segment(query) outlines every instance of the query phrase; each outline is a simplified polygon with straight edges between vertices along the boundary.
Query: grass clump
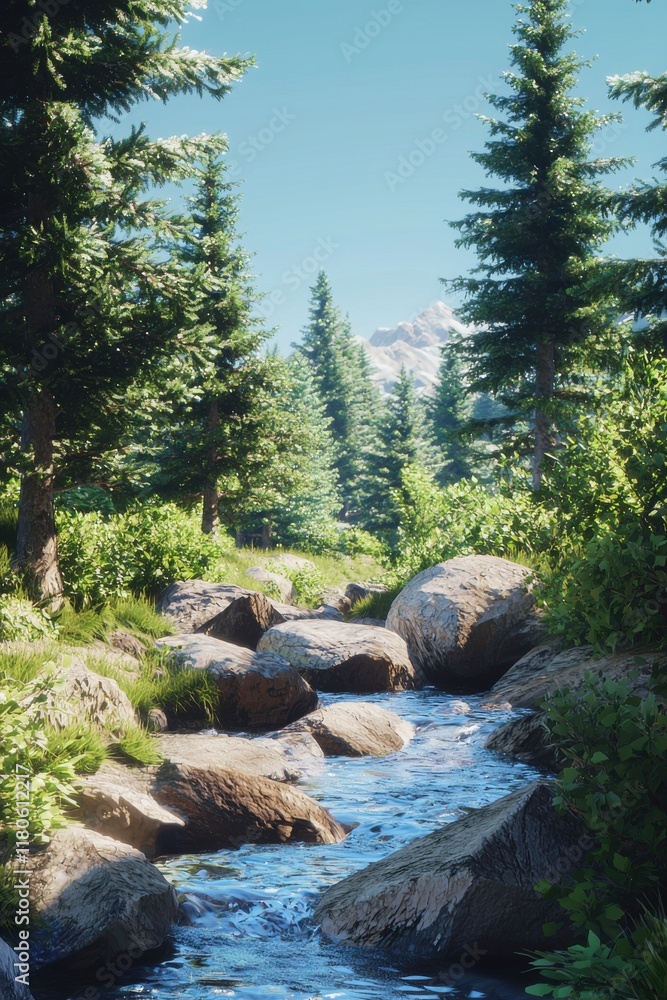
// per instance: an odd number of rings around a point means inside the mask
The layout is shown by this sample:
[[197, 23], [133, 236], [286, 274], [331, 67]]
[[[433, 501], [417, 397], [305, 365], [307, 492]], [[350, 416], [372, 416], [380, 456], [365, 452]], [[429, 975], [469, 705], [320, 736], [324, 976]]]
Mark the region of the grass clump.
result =
[[393, 602], [398, 595], [402, 590], [405, 584], [401, 583], [395, 585], [385, 592], [371, 594], [354, 605], [351, 611], [346, 617], [347, 621], [354, 618], [373, 618], [381, 620], [386, 620], [388, 613]]
[[111, 743], [108, 748], [108, 755], [112, 758], [120, 760], [133, 766], [146, 766], [159, 765], [163, 760], [156, 737], [139, 726], [129, 727], [123, 735], [118, 740]]
[[107, 746], [101, 733], [91, 726], [78, 722], [58, 731], [50, 728], [46, 730], [47, 742], [44, 754], [45, 770], [52, 764], [71, 763], [77, 774], [96, 773], [107, 757]]

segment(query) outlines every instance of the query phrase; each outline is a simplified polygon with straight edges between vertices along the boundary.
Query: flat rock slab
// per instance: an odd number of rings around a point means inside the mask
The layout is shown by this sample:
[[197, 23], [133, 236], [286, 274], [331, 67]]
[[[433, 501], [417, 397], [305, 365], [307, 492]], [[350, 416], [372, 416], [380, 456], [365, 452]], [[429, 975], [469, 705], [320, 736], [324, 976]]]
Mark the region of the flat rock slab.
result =
[[158, 743], [160, 751], [165, 759], [174, 763], [205, 767], [212, 766], [232, 769], [282, 782], [293, 782], [298, 780], [299, 772], [289, 764], [288, 757], [281, 744], [274, 740], [257, 738], [251, 739], [226, 735], [184, 734], [169, 734], [160, 737]]
[[177, 918], [178, 904], [175, 890], [159, 871], [140, 852], [93, 831], [74, 826], [56, 832], [45, 850], [31, 858], [31, 894], [34, 915], [41, 922], [33, 931], [35, 967], [63, 960], [69, 967], [83, 969], [102, 966], [123, 954], [128, 954], [136, 960], [163, 943]]
[[282, 623], [286, 620], [274, 604], [262, 594], [249, 594], [234, 600], [222, 611], [211, 620], [205, 623], [196, 630], [197, 633], [255, 650], [260, 638], [268, 629]]
[[485, 691], [535, 644], [536, 621], [530, 617], [534, 602], [528, 586], [531, 570], [507, 560], [489, 556], [468, 556], [455, 558], [424, 571], [411, 580], [393, 602], [387, 620], [387, 628], [404, 637], [413, 661], [432, 683], [451, 691]]
[[547, 643], [533, 649], [513, 666], [511, 670], [492, 687], [490, 703], [506, 703], [515, 708], [538, 708], [546, 697], [560, 688], [579, 689], [584, 682], [586, 673], [600, 674], [606, 679], [617, 681], [626, 680], [635, 694], [645, 696], [648, 691], [652, 671], [655, 663], [664, 663], [667, 659], [664, 653], [648, 653], [622, 652], [595, 658], [591, 647], [582, 647], [561, 651], [556, 643]]
[[533, 890], [537, 881], [554, 871], [569, 849], [576, 848], [583, 832], [576, 821], [557, 816], [551, 804], [553, 791], [547, 783], [538, 783], [501, 799], [409, 845], [326, 890], [316, 908], [315, 916], [326, 935], [343, 944], [392, 950], [398, 954], [432, 958], [459, 958], [466, 948], [474, 946], [490, 957], [505, 957], [521, 950], [562, 947], [570, 943], [568, 932], [546, 939], [542, 930], [543, 923], [563, 919], [562, 909]]
[[254, 652], [242, 647], [203, 635], [184, 635], [157, 640], [159, 647], [173, 650], [175, 660], [185, 668], [205, 670], [215, 679], [219, 693], [217, 717], [222, 725], [242, 727], [280, 728], [313, 710], [317, 704], [317, 695], [296, 669], [284, 658], [273, 653]]
[[371, 627], [351, 625], [345, 623], [305, 621], [284, 623], [266, 632], [259, 641], [258, 650], [282, 656], [295, 666], [303, 677], [316, 689], [331, 692], [364, 692], [368, 693], [411, 689], [417, 686], [417, 677], [404, 641], [397, 635]]
[[382, 757], [402, 749], [414, 736], [415, 731], [413, 726], [393, 713], [371, 703], [357, 702], [351, 703], [347, 702], [328, 706], [310, 714], [288, 728], [285, 732], [299, 732], [310, 733], [326, 756], [343, 756], [356, 757], [371, 756]]

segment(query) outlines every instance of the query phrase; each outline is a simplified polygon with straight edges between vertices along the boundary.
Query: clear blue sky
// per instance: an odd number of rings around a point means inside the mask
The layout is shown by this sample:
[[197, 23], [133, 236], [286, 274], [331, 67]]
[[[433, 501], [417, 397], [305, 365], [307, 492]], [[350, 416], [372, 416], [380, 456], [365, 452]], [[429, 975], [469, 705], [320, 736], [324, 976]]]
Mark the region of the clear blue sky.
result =
[[[192, 97], [141, 106], [132, 120], [146, 120], [152, 135], [226, 131], [237, 178], [243, 179], [242, 224], [247, 248], [254, 253], [258, 288], [280, 300], [270, 309], [270, 324], [279, 326], [278, 342], [287, 347], [305, 324], [314, 250], [331, 277], [340, 307], [350, 315], [355, 333], [368, 337], [376, 327], [409, 319], [445, 293], [437, 279], [467, 272], [473, 258], [454, 247], [455, 232], [445, 222], [466, 213], [457, 192], [483, 180], [466, 153], [482, 148], [487, 132], [473, 114], [488, 111], [480, 93], [497, 87], [507, 64], [515, 12], [507, 0], [298, 0], [209, 0], [208, 8], [183, 29], [183, 43], [215, 53], [254, 53], [258, 64], [223, 102]], [[666, 70], [667, 4], [656, 0], [649, 6], [629, 0], [572, 0], [574, 24], [588, 30], [575, 46], [580, 55], [600, 58], [582, 76], [581, 91], [598, 111], [623, 111], [625, 123], [602, 140], [607, 155], [636, 155], [637, 166], [611, 183], [653, 176], [651, 165], [667, 152], [664, 132], [644, 133], [647, 116], [607, 99], [605, 77], [643, 68], [655, 74]], [[613, 249], [621, 255], [650, 252], [650, 240], [644, 232], [617, 239]], [[403, 156], [419, 165], [405, 179], [395, 179]], [[419, 151], [434, 129], [442, 129], [440, 142]]]

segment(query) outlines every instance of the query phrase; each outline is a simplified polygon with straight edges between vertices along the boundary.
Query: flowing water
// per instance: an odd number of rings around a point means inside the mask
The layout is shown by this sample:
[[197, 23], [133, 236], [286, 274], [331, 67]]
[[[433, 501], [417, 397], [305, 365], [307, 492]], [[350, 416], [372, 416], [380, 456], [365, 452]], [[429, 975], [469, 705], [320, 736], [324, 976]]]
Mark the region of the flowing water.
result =
[[[215, 1000], [420, 1000], [476, 998], [491, 1000], [520, 1000], [529, 981], [524, 973], [477, 965], [464, 975], [458, 962], [403, 961], [400, 955], [342, 948], [324, 939], [311, 922], [311, 911], [320, 890], [421, 836], [531, 781], [540, 773], [526, 765], [499, 757], [484, 748], [485, 738], [511, 714], [482, 709], [483, 697], [467, 697], [465, 703], [432, 689], [366, 698], [401, 715], [417, 727], [417, 737], [402, 751], [385, 758], [331, 758], [315, 762], [299, 786], [322, 802], [338, 820], [356, 827], [341, 845], [250, 845], [238, 850], [164, 860], [159, 867], [185, 897], [188, 923], [175, 928], [171, 953], [158, 966], [135, 966], [121, 982], [96, 994], [105, 1000]], [[347, 696], [323, 696], [323, 703], [353, 699]]]

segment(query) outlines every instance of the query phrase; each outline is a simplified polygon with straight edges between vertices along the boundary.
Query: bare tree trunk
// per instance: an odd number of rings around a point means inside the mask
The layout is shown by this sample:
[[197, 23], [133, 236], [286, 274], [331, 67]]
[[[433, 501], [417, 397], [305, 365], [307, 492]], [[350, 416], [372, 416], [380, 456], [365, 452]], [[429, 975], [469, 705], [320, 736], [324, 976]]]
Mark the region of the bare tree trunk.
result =
[[269, 521], [264, 523], [262, 530], [262, 547], [264, 550], [268, 550], [272, 548], [272, 542], [273, 526], [272, 522]]
[[[25, 575], [29, 586], [41, 599], [51, 599], [54, 605], [62, 603], [63, 585], [59, 567], [58, 549], [54, 507], [54, 447], [57, 407], [51, 391], [45, 386], [28, 387], [28, 396], [24, 409], [21, 445], [23, 453], [28, 457], [28, 470], [23, 474], [20, 495], [16, 560], [16, 568]], [[46, 265], [37, 265], [27, 276], [24, 292], [24, 305], [29, 342], [36, 347], [56, 332], [57, 312], [53, 283]], [[31, 191], [27, 200], [26, 221], [37, 231], [43, 231], [50, 217], [49, 207], [43, 195]]]
[[218, 451], [214, 436], [219, 424], [219, 414], [217, 402], [213, 401], [210, 407], [208, 421], [208, 431], [212, 441], [209, 452], [210, 471], [211, 475], [204, 486], [202, 521], [202, 532], [217, 537], [219, 532], [219, 496], [218, 481], [215, 472], [218, 460]]
[[62, 602], [63, 585], [59, 567], [57, 536], [54, 509], [54, 474], [53, 451], [56, 410], [52, 395], [43, 387], [33, 399], [24, 414], [22, 432], [22, 450], [32, 458], [32, 470], [24, 475], [21, 483], [16, 558], [15, 562], [18, 570], [27, 576], [30, 585], [41, 599], [51, 599], [56, 606]]
[[543, 478], [543, 468], [544, 458], [552, 446], [551, 427], [551, 419], [546, 411], [554, 393], [555, 371], [554, 342], [542, 342], [538, 347], [535, 388], [537, 401], [535, 413], [534, 432], [534, 449], [532, 475], [534, 490], [538, 491], [541, 487]]

